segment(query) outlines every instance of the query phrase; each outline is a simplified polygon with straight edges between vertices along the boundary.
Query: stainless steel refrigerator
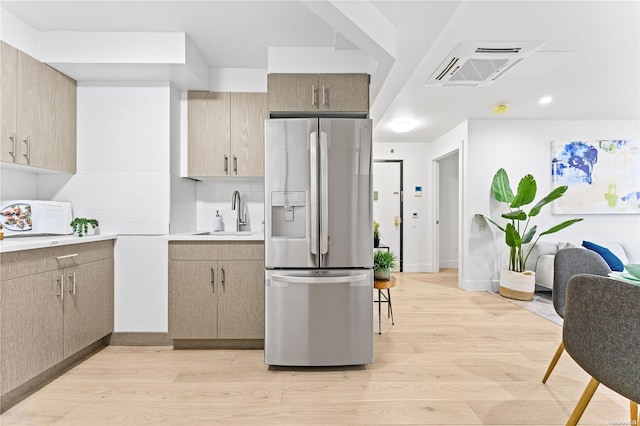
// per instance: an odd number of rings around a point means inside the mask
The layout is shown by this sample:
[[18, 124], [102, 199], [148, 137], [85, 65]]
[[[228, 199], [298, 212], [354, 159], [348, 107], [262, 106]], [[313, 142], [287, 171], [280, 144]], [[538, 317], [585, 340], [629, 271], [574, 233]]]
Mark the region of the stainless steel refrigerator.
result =
[[265, 364], [288, 366], [327, 366], [368, 364], [373, 362], [373, 331], [372, 286], [373, 282], [372, 191], [372, 125], [370, 119], [323, 118], [267, 119], [265, 138]]

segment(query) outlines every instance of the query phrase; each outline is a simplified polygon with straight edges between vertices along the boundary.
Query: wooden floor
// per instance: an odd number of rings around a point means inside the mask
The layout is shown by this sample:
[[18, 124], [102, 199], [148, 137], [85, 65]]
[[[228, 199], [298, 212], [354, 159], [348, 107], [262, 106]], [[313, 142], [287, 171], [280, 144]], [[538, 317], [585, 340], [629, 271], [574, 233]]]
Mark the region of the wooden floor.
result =
[[[377, 308], [375, 312], [375, 364], [364, 367], [328, 369], [270, 369], [264, 365], [262, 350], [173, 350], [168, 347], [108, 347], [9, 410], [0, 419], [1, 425], [188, 425], [237, 424], [253, 425], [350, 424], [497, 425], [564, 425], [589, 378], [565, 353], [545, 386], [540, 381], [561, 337], [560, 327], [493, 294], [461, 291], [457, 288], [455, 271], [441, 274], [398, 273], [398, 285], [391, 291], [396, 326], [384, 317], [382, 335], [377, 335]], [[601, 385], [584, 414], [581, 425], [628, 424], [628, 402]]]

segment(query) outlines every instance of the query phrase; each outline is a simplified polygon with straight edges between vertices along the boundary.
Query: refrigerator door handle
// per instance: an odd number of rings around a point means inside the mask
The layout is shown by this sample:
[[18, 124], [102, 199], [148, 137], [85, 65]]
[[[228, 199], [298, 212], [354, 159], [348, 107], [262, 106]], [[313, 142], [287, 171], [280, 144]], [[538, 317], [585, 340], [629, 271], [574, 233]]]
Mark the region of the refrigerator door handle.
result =
[[328, 253], [328, 214], [329, 210], [328, 201], [328, 136], [326, 132], [320, 132], [320, 152], [321, 200], [321, 213], [320, 236], [320, 252], [322, 256]]
[[318, 184], [317, 155], [317, 132], [313, 131], [310, 135], [309, 145], [310, 151], [310, 229], [310, 243], [311, 245], [310, 252], [316, 256], [316, 266], [319, 266], [317, 249], [318, 245], [318, 229], [317, 225], [318, 221], [318, 208], [317, 204], [318, 198], [317, 190]]
[[297, 283], [301, 284], [310, 283], [348, 283], [353, 286], [370, 286], [370, 282], [366, 281], [367, 275], [353, 275], [329, 277], [319, 277], [280, 275], [274, 275], [270, 278], [275, 281], [290, 283]]

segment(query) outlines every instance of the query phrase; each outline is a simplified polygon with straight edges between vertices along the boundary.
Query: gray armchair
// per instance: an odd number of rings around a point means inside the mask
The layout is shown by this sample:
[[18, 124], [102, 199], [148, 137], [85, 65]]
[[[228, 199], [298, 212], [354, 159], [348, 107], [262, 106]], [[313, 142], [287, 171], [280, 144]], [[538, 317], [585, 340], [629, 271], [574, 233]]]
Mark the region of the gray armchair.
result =
[[[554, 261], [554, 273], [552, 299], [554, 308], [560, 317], [564, 318], [565, 310], [565, 297], [568, 280], [578, 274], [589, 274], [603, 276], [607, 276], [611, 271], [608, 265], [600, 255], [590, 250], [582, 248], [566, 248], [558, 251], [555, 256]], [[560, 357], [564, 350], [564, 344], [561, 342], [552, 359], [542, 381], [545, 384], [556, 365]]]
[[640, 400], [640, 351], [637, 346], [640, 341], [640, 286], [602, 277], [590, 275], [576, 275], [569, 280], [566, 297], [566, 308], [563, 329], [563, 340], [566, 352], [592, 377], [566, 425], [576, 425], [600, 382], [604, 385], [630, 400], [631, 414], [631, 421], [638, 421], [637, 405]]

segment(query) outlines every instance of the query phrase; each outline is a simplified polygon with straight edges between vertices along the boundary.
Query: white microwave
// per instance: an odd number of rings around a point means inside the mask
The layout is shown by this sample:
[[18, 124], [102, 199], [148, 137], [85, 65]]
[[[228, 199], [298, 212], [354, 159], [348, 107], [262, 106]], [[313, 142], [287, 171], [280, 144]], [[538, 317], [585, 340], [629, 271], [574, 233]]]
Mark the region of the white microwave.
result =
[[31, 200], [14, 200], [0, 203], [0, 223], [2, 225], [5, 236], [64, 235], [73, 233], [70, 223], [72, 220], [72, 202], [66, 202]]

